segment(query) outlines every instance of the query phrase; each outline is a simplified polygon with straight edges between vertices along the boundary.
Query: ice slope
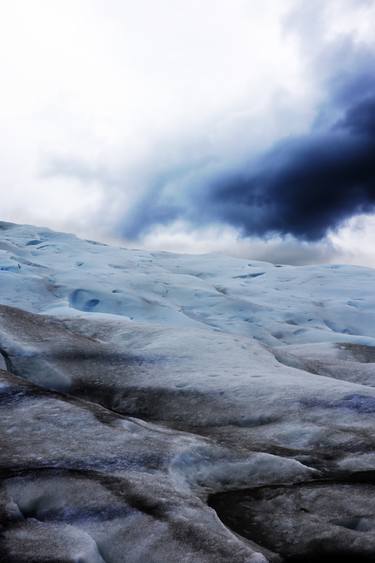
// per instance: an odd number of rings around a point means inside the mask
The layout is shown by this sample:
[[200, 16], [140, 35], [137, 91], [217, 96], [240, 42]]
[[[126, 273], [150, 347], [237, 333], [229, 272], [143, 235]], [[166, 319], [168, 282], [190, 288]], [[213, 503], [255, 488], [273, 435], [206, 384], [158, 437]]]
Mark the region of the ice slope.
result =
[[72, 235], [57, 233], [44, 229], [3, 223], [1, 227], [0, 256], [0, 269], [2, 273], [2, 303], [34, 312], [50, 314], [66, 314], [67, 310], [120, 315], [132, 320], [157, 323], [169, 326], [209, 328], [256, 338], [270, 345], [336, 341], [374, 344], [375, 332], [374, 270], [362, 267], [331, 265], [299, 267], [276, 265], [213, 254], [196, 256], [115, 248], [91, 241], [80, 240]]
[[[3, 421], [8, 451], [2, 454], [4, 502], [21, 506], [22, 523], [10, 512], [7, 521], [17, 520], [16, 531], [9, 523], [2, 545], [10, 561], [21, 561], [25, 555], [19, 538], [26, 537], [29, 552], [35, 552], [36, 561], [48, 561], [55, 532], [59, 538], [62, 560], [73, 561], [82, 548], [85, 561], [122, 561], [121, 550], [129, 550], [129, 561], [175, 561], [177, 552], [181, 561], [261, 561], [313, 556], [322, 534], [328, 539], [324, 548], [331, 557], [340, 547], [357, 561], [375, 553], [375, 498], [373, 514], [360, 515], [360, 499], [374, 494], [369, 484], [375, 469], [375, 270], [361, 267], [331, 265], [296, 267], [270, 264], [214, 254], [195, 256], [118, 248], [35, 227], [0, 223], [0, 346], [3, 372]], [[290, 525], [299, 526], [300, 499], [294, 492], [297, 482], [316, 516], [304, 521], [297, 545], [290, 549]], [[288, 520], [279, 524], [277, 537], [271, 538], [266, 514], [275, 503], [288, 504]], [[97, 518], [112, 501], [112, 493], [123, 488], [118, 517]], [[125, 518], [133, 501], [130, 489], [140, 486], [148, 500], [137, 503], [137, 518]], [[61, 492], [80, 489], [82, 478], [86, 484], [77, 502], [68, 499], [62, 508]], [[206, 505], [207, 494], [222, 520], [248, 540], [233, 535]], [[246, 507], [261, 486], [265, 493], [250, 512]], [[282, 485], [277, 501], [267, 495], [267, 486]], [[314, 499], [323, 490], [330, 486], [326, 502], [316, 506]], [[138, 527], [143, 525], [152, 542], [138, 536]], [[205, 531], [199, 534], [194, 527], [200, 520]], [[338, 504], [347, 516], [337, 519]], [[158, 494], [158, 482], [163, 481], [163, 492]], [[28, 393], [20, 391], [28, 380]], [[168, 498], [174, 509], [163, 506]], [[246, 508], [237, 508], [243, 497]], [[358, 500], [351, 507], [350, 494]], [[316, 527], [314, 517], [325, 523]]]

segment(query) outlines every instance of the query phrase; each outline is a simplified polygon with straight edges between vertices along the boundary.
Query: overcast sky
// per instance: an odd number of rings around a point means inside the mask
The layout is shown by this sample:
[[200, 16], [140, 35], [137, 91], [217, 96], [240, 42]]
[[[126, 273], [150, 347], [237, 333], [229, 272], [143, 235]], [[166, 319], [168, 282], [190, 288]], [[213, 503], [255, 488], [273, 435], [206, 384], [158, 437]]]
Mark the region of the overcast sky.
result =
[[375, 266], [375, 171], [372, 163], [375, 147], [375, 0], [106, 0], [0, 0], [0, 219], [46, 226], [104, 240], [124, 240], [128, 245], [188, 252], [220, 251], [255, 258], [288, 263], [347, 262]]

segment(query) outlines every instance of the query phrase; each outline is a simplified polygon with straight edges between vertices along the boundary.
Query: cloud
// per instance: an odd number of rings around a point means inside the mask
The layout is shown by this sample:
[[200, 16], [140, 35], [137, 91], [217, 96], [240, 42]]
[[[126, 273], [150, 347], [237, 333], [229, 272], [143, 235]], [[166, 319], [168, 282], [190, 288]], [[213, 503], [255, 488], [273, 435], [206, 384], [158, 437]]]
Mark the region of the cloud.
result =
[[280, 19], [294, 0], [234, 0], [229, 5], [227, 0], [192, 0], [182, 4], [173, 0], [150, 1], [110, 0], [104, 4], [96, 0], [67, 0], [61, 3], [35, 0], [31, 2], [10, 2], [3, 8], [0, 23], [0, 72], [2, 79], [0, 98], [0, 178], [1, 214], [6, 219], [22, 222], [44, 223], [53, 228], [98, 231], [98, 217], [106, 215], [108, 228], [116, 222], [116, 214], [111, 215], [102, 200], [116, 201], [123, 213], [149, 182], [149, 175], [158, 175], [161, 159], [169, 159], [165, 166], [173, 166], [173, 151], [188, 138], [199, 138], [198, 144], [213, 145], [226, 145], [229, 153], [234, 150], [230, 138], [235, 136], [238, 123], [244, 127], [254, 113], [263, 111], [263, 100], [272, 96], [275, 90], [287, 86], [295, 73], [296, 55], [280, 35]]
[[[368, 127], [372, 97], [374, 0], [316, 0], [253, 0], [208, 0], [204, 4], [196, 0], [181, 5], [173, 0], [162, 0], [155, 5], [146, 0], [111, 0], [107, 3], [67, 0], [57, 8], [44, 0], [31, 3], [10, 3], [0, 24], [0, 47], [9, 56], [0, 58], [0, 70], [3, 80], [0, 107], [0, 147], [3, 157], [0, 167], [1, 212], [4, 219], [70, 230], [89, 238], [128, 238], [125, 243], [188, 251], [220, 250], [245, 256], [285, 257], [285, 261], [332, 260], [341, 256], [331, 239], [353, 213], [371, 211], [370, 167], [360, 189], [347, 181], [363, 165], [367, 148], [371, 149]], [[346, 260], [352, 260], [349, 240], [358, 241], [354, 231], [345, 228]], [[308, 187], [315, 179], [322, 182], [321, 194], [316, 204]], [[342, 192], [323, 188], [333, 170]], [[366, 228], [364, 237], [370, 246], [375, 232]], [[304, 181], [304, 188], [296, 189], [298, 180]]]
[[336, 244], [329, 240], [314, 242], [302, 242], [290, 236], [284, 237], [273, 237], [265, 239], [257, 238], [240, 238], [237, 231], [233, 228], [225, 226], [215, 227], [190, 228], [185, 224], [178, 223], [170, 227], [157, 227], [143, 239], [144, 248], [158, 250], [162, 249], [176, 252], [198, 254], [214, 252], [241, 258], [265, 261], [275, 263], [298, 265], [351, 261], [369, 263], [369, 256], [359, 256], [357, 251], [352, 257], [347, 251], [343, 252], [339, 239]]
[[[307, 134], [290, 136], [280, 140], [262, 154], [227, 170], [221, 162], [185, 170], [172, 171], [153, 181], [153, 186], [128, 214], [124, 222], [124, 234], [130, 238], [141, 235], [158, 225], [166, 225], [181, 220], [198, 227], [221, 224], [233, 226], [244, 237], [254, 236], [291, 235], [299, 239], [312, 241], [324, 238], [331, 230], [335, 230], [351, 217], [360, 214], [373, 212], [375, 208], [375, 80], [373, 73], [375, 58], [371, 52], [346, 41], [340, 41], [341, 59], [347, 61], [346, 70], [339, 72], [336, 63], [327, 78], [328, 95]], [[332, 61], [337, 59], [338, 49], [336, 44], [329, 52]]]

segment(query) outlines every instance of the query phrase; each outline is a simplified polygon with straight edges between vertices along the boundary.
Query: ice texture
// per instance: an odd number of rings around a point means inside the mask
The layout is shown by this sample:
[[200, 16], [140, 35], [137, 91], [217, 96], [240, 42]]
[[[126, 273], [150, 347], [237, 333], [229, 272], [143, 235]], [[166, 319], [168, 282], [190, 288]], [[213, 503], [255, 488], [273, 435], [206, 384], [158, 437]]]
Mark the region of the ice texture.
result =
[[0, 222], [0, 362], [1, 474], [0, 503], [1, 525], [0, 560], [21, 563], [54, 561], [92, 563], [244, 562], [362, 560], [375, 560], [374, 527], [375, 417], [375, 269], [340, 265], [294, 267], [212, 254], [192, 256], [115, 247], [40, 228]]

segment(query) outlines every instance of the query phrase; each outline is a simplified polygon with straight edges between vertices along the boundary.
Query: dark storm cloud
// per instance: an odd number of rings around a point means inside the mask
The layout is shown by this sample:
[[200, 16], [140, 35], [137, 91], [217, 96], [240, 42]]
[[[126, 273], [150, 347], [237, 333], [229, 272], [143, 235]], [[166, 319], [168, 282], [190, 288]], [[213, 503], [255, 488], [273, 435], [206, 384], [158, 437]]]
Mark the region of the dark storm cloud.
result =
[[312, 240], [322, 238], [329, 229], [334, 229], [346, 219], [358, 213], [373, 212], [375, 205], [375, 97], [368, 97], [347, 109], [346, 115], [327, 132], [283, 141], [265, 155], [255, 171], [227, 178], [217, 183], [211, 191], [207, 203], [213, 216], [239, 228], [244, 235], [265, 235], [269, 233], [291, 234], [300, 238]]
[[352, 54], [348, 71], [333, 76], [328, 82], [331, 91], [310, 132], [306, 135], [280, 140], [264, 154], [255, 160], [250, 160], [238, 170], [229, 172], [189, 171], [189, 182], [184, 175], [171, 173], [158, 180], [139, 204], [130, 211], [124, 232], [128, 236], [138, 236], [158, 224], [168, 224], [179, 219], [196, 226], [223, 223], [237, 228], [242, 236], [292, 235], [302, 240], [319, 240], [347, 219], [359, 213], [372, 213], [375, 209], [375, 67], [373, 57], [367, 54], [353, 59]]

